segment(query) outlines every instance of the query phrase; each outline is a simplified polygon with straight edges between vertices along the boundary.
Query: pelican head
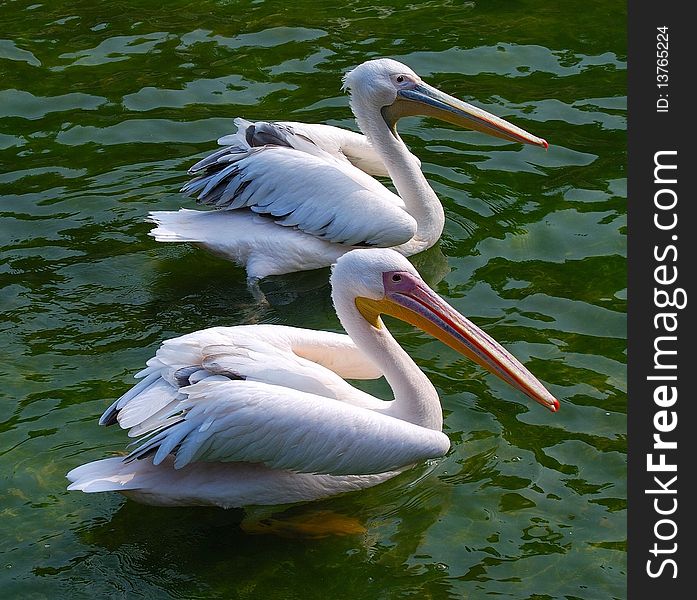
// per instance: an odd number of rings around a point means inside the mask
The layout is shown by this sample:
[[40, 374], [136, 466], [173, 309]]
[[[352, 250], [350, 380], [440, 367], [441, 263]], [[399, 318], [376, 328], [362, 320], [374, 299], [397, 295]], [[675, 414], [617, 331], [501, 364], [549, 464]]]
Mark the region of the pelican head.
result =
[[350, 295], [359, 314], [376, 330], [382, 330], [384, 326], [380, 315], [386, 314], [407, 322], [429, 333], [460, 353], [466, 356], [553, 412], [559, 410], [559, 401], [513, 356], [485, 332], [463, 316], [436, 294], [422, 279], [408, 260], [397, 252], [389, 249], [359, 249], [350, 252], [339, 258], [332, 271], [333, 298], [338, 310], [342, 301], [340, 289], [351, 290]]
[[540, 146], [546, 149], [549, 145], [546, 141], [490, 113], [451, 96], [427, 84], [409, 67], [395, 60], [383, 58], [366, 61], [345, 75], [343, 87], [351, 93], [352, 108], [359, 119], [372, 107], [377, 107], [394, 136], [397, 137], [396, 124], [399, 119], [406, 116], [431, 116], [470, 129], [476, 130], [497, 137], [512, 141]]

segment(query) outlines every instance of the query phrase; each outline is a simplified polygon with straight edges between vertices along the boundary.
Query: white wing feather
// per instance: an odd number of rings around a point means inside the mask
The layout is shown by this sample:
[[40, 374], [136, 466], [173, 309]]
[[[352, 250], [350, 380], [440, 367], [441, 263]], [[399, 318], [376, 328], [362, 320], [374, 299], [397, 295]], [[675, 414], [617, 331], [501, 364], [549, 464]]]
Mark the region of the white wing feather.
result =
[[268, 123], [250, 123], [238, 118], [238, 133], [220, 139], [228, 146], [203, 159], [190, 169], [190, 173], [203, 173], [182, 188], [184, 192], [196, 195], [199, 201], [226, 210], [247, 208], [257, 213], [273, 217], [278, 224], [297, 228], [306, 233], [334, 243], [386, 247], [399, 245], [414, 237], [417, 222], [404, 210], [404, 202], [380, 183], [344, 159], [340, 159], [319, 147], [307, 137], [297, 134], [287, 125]]
[[288, 126], [297, 134], [309, 139], [316, 145], [333, 156], [340, 159], [346, 159], [354, 166], [372, 176], [379, 177], [390, 177], [382, 159], [372, 146], [365, 135], [349, 130], [322, 124], [310, 124], [295, 122], [281, 122], [280, 125]]
[[173, 415], [179, 411], [181, 402], [186, 398], [181, 392], [181, 388], [203, 381], [226, 381], [232, 379], [244, 379], [282, 386], [373, 409], [384, 408], [385, 403], [351, 386], [342, 377], [363, 378], [376, 378], [382, 376], [380, 372], [347, 335], [273, 325], [243, 326], [210, 328], [165, 341], [143, 371], [137, 374], [142, 380], [113, 403], [101, 417], [100, 424], [112, 424], [116, 422], [124, 429], [130, 429], [129, 436], [135, 437], [171, 424]]
[[370, 474], [394, 470], [428, 458], [442, 456], [449, 448], [449, 440], [442, 432], [428, 429], [358, 407], [291, 389], [250, 381], [203, 381], [182, 390], [189, 397], [179, 405], [185, 412], [181, 420], [155, 435], [128, 456], [130, 460], [155, 452], [153, 463], [158, 464], [171, 453], [175, 454], [175, 469], [199, 460], [262, 463], [270, 467], [306, 473], [323, 473], [335, 475]]
[[[278, 121], [274, 122], [260, 121], [253, 122], [238, 117], [235, 121], [239, 131], [234, 134], [221, 137], [217, 142], [222, 146], [235, 145], [239, 140], [239, 133], [249, 131], [250, 126], [255, 130], [267, 127], [285, 129], [285, 142], [295, 149], [307, 151], [306, 141], [310, 141], [314, 145], [341, 161], [350, 163], [355, 167], [374, 177], [389, 177], [385, 163], [364, 135], [353, 131], [319, 123], [299, 123], [295, 121]], [[420, 165], [421, 161], [414, 157]]]

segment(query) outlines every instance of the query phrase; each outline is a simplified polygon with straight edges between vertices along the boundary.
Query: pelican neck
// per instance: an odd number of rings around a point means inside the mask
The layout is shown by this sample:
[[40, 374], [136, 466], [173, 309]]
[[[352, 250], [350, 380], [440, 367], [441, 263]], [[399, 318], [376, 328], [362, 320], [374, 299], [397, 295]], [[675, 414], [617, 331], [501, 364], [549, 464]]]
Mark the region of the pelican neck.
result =
[[404, 202], [408, 213], [416, 220], [417, 230], [413, 239], [402, 246], [418, 246], [417, 251], [424, 250], [435, 244], [441, 236], [445, 221], [445, 214], [440, 201], [423, 174], [416, 158], [410, 151], [397, 132], [391, 130], [385, 121], [380, 110], [360, 108], [358, 103], [352, 101], [351, 105], [359, 126], [383, 161], [398, 193]]
[[337, 290], [334, 286], [332, 295], [337, 314], [343, 327], [359, 349], [367, 355], [380, 369], [393, 392], [394, 398], [385, 414], [431, 429], [441, 431], [443, 422], [440, 400], [432, 383], [397, 342], [380, 319], [380, 328], [371, 326], [357, 309], [355, 303], [355, 295], [339, 284]]

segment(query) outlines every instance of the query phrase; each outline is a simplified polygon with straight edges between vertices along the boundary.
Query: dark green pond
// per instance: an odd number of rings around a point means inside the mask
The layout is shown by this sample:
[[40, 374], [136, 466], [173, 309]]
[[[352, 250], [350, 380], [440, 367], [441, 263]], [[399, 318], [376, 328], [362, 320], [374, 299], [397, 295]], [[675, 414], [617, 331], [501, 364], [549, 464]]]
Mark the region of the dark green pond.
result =
[[[433, 598], [624, 599], [626, 567], [626, 47], [624, 2], [447, 1], [391, 4], [264, 1], [17, 1], [0, 2], [0, 336], [2, 384], [0, 395], [0, 586], [3, 598], [357, 598]], [[340, 81], [344, 72], [369, 57], [389, 56], [407, 63], [430, 83], [512, 121], [551, 142], [549, 150], [512, 144], [429, 120], [405, 119], [400, 128], [445, 207], [447, 222], [441, 244], [420, 258], [419, 267], [442, 295], [524, 361], [561, 401], [560, 413], [551, 414], [426, 335], [394, 322], [389, 327], [439, 389], [452, 448], [448, 456], [375, 488], [294, 511], [327, 511], [359, 519], [367, 533], [314, 540], [247, 534], [240, 529], [241, 510], [161, 509], [138, 505], [118, 495], [66, 492], [65, 473], [76, 465], [123, 450], [125, 433], [96, 426], [100, 413], [132, 384], [132, 378], [165, 338], [208, 326], [261, 322], [340, 330], [329, 299], [328, 270], [270, 279], [264, 284], [273, 306], [260, 308], [246, 291], [244, 271], [191, 246], [158, 244], [148, 236], [147, 211], [196, 206], [178, 191], [192, 162], [214, 148], [216, 138], [233, 130], [233, 118], [297, 120], [355, 127]], [[383, 382], [366, 386], [373, 394], [389, 393]]]

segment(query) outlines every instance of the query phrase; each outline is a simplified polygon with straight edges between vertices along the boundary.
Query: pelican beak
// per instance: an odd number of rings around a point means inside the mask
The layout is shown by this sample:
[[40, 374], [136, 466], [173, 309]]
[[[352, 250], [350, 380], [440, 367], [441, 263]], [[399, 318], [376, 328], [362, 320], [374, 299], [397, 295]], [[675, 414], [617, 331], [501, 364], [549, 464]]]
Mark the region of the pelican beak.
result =
[[377, 328], [382, 328], [381, 313], [393, 316], [411, 324], [429, 333], [444, 343], [477, 363], [553, 412], [559, 411], [559, 401], [512, 355], [491, 337], [445, 302], [418, 277], [408, 272], [394, 271], [383, 274], [385, 297], [379, 300], [358, 297], [355, 301], [358, 310], [369, 323]]
[[465, 128], [476, 130], [490, 135], [512, 141], [539, 146], [547, 149], [549, 145], [546, 140], [533, 135], [526, 131], [490, 113], [451, 96], [421, 81], [413, 87], [399, 90], [395, 101], [390, 105], [383, 107], [382, 111], [383, 117], [396, 136], [395, 124], [400, 118], [406, 116], [428, 116], [437, 118]]

